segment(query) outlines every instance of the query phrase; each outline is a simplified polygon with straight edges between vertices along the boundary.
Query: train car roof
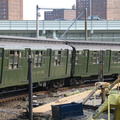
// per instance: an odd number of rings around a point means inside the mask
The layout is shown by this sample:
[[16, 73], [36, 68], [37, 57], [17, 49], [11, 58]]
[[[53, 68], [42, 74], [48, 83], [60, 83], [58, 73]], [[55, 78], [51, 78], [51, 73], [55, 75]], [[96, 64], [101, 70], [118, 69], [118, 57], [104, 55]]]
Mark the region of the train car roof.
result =
[[64, 40], [57, 40], [59, 39], [55, 40], [57, 39], [47, 38], [42, 38], [28, 37], [14, 36], [10, 36], [0, 35], [0, 41], [15, 41], [28, 42], [29, 41], [30, 42], [43, 43], [49, 43], [52, 42], [50, 43], [58, 42], [63, 43], [66, 41]]
[[80, 45], [70, 45], [72, 46], [77, 50], [84, 50], [97, 51], [104, 50], [102, 51], [106, 50], [119, 51], [120, 51], [120, 46], [116, 46], [104, 45], [84, 45], [78, 44]]
[[[67, 40], [62, 40], [48, 39], [38, 38], [26, 37], [10, 36], [4, 36], [0, 35], [0, 47], [3, 47], [5, 49], [23, 49], [27, 48], [36, 49], [36, 51], [39, 47], [40, 48], [44, 50], [45, 49], [51, 49], [51, 48], [55, 50], [60, 49], [72, 49], [69, 47], [72, 46], [73, 46], [78, 50], [88, 49], [92, 51], [97, 50], [109, 50], [120, 51], [120, 42], [111, 42], [95, 41], [89, 41]], [[6, 44], [2, 44], [2, 43], [6, 41]], [[9, 45], [7, 45], [7, 42], [9, 42]], [[66, 46], [69, 45], [71, 46]], [[66, 45], [64, 44], [68, 44]], [[22, 45], [23, 44], [25, 45]]]
[[120, 42], [116, 42], [104, 41], [92, 41], [78, 40], [66, 40], [66, 44], [67, 43], [71, 45], [76, 45], [80, 44], [85, 45], [107, 45], [112, 46], [119, 45], [120, 47]]
[[14, 50], [12, 49], [20, 50], [24, 50], [26, 48], [30, 48], [32, 50], [44, 50], [48, 49], [57, 50], [62, 50], [67, 49], [71, 50], [73, 49], [69, 46], [64, 44], [43, 44], [33, 43], [29, 43], [15, 42], [0, 42], [0, 48], [4, 48], [6, 50]]
[[61, 40], [57, 39], [56, 41], [56, 39], [48, 38], [42, 38], [28, 37], [13, 36], [10, 36], [0, 35], [0, 41], [13, 41], [20, 42], [18, 41], [23, 42], [32, 42], [36, 43], [34, 42], [39, 43], [57, 43], [66, 44], [66, 43], [71, 45], [76, 44], [74, 45], [83, 44], [92, 45], [90, 44], [98, 45], [96, 44], [103, 45], [119, 45], [120, 47], [120, 42], [116, 42], [104, 41], [90, 41], [86, 40], [88, 41], [82, 40]]

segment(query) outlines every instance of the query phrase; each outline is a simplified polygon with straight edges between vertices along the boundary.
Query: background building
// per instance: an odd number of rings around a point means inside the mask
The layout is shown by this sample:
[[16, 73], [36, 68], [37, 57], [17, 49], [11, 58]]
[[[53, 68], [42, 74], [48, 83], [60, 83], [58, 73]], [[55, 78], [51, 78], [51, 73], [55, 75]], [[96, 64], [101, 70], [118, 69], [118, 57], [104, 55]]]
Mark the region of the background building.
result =
[[0, 0], [0, 20], [23, 20], [23, 0]]
[[[90, 15], [97, 16], [102, 19], [113, 20], [120, 20], [120, 0], [76, 0], [76, 7], [77, 11], [76, 13], [77, 17], [86, 7], [88, 11], [88, 16]], [[82, 15], [80, 19], [83, 19], [84, 17], [84, 15]]]
[[53, 11], [46, 11], [44, 15], [44, 19], [47, 20], [71, 20], [76, 19], [76, 10], [72, 9], [67, 9], [69, 10], [65, 9], [53, 9]]

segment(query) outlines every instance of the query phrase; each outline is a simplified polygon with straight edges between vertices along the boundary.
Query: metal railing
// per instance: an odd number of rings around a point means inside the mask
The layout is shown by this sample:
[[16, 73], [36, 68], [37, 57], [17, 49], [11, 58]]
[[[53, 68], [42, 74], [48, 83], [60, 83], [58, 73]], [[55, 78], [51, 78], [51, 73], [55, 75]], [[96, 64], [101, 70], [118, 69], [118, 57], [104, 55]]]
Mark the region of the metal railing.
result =
[[[4, 20], [3, 22], [1, 19], [0, 24], [0, 30], [36, 30], [36, 21], [34, 20], [30, 20], [14, 21]], [[120, 21], [115, 21], [99, 20], [88, 20], [87, 27], [88, 30], [115, 30], [120, 30]], [[66, 21], [68, 20], [60, 21], [48, 21], [40, 20], [39, 23], [39, 30], [64, 30], [68, 29], [68, 28], [72, 23], [74, 21]], [[69, 29], [72, 30], [84, 30], [85, 28], [85, 24], [84, 20], [79, 20], [74, 23], [74, 25]], [[92, 25], [91, 23], [92, 21]]]

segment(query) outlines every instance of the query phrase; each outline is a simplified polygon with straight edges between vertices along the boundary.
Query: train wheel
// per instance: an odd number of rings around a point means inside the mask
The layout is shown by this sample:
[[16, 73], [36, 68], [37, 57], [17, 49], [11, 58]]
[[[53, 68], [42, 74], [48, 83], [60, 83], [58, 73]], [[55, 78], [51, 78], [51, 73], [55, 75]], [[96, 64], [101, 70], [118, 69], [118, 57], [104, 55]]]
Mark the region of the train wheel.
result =
[[74, 86], [79, 84], [78, 80], [74, 78], [75, 79], [71, 79], [70, 82], [70, 86]]

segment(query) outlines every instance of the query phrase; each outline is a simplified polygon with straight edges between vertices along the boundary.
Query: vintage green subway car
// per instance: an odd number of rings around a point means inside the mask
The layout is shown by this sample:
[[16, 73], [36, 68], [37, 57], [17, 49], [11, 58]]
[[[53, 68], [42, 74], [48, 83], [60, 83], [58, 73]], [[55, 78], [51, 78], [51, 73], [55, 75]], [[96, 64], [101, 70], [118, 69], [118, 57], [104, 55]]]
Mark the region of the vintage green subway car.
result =
[[72, 75], [74, 79], [75, 77], [74, 81], [81, 83], [82, 83], [86, 80], [93, 80], [94, 82], [94, 79], [98, 80], [100, 72], [101, 72], [101, 63], [103, 60], [103, 74], [104, 78], [103, 79], [110, 77], [116, 78], [119, 72], [120, 64], [120, 51], [117, 50], [115, 50], [119, 48], [112, 48], [109, 46], [105, 46], [87, 45], [73, 45], [74, 51], [73, 49], [74, 56], [73, 54], [73, 59], [74, 63], [72, 68], [74, 68], [73, 72], [72, 70]]
[[[7, 43], [2, 43], [4, 47], [1, 47], [0, 50], [0, 88], [10, 87], [15, 86], [20, 86], [27, 85], [28, 83], [28, 57], [30, 54], [32, 61], [32, 75], [33, 85], [43, 86], [47, 86], [49, 85], [51, 80], [53, 81], [51, 85], [51, 86], [55, 86], [60, 83], [61, 83], [61, 86], [64, 85], [64, 81], [61, 81], [61, 79], [63, 80], [66, 78], [70, 77], [71, 68], [71, 64], [70, 60], [71, 58], [72, 48], [69, 46], [61, 44], [48, 44], [28, 43], [9, 43], [5, 42]], [[59, 87], [59, 86], [60, 85], [56, 86]]]

